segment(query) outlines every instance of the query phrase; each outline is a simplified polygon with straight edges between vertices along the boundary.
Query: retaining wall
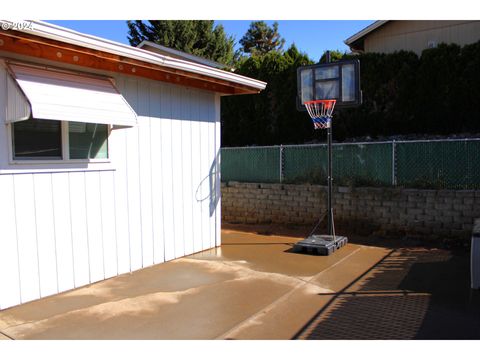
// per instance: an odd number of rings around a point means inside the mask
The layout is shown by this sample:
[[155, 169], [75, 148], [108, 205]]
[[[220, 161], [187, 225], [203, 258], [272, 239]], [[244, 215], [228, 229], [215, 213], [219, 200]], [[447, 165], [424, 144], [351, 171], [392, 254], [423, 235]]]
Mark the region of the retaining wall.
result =
[[[471, 236], [474, 219], [480, 216], [480, 190], [430, 190], [366, 187], [334, 187], [334, 197], [335, 225], [338, 233], [342, 231], [363, 235], [367, 234], [424, 237], [431, 239], [461, 239], [467, 242]], [[326, 207], [326, 187], [318, 185], [300, 185], [229, 182], [222, 184], [222, 221], [229, 223], [262, 224], [269, 223], [307, 225], [314, 225]]]

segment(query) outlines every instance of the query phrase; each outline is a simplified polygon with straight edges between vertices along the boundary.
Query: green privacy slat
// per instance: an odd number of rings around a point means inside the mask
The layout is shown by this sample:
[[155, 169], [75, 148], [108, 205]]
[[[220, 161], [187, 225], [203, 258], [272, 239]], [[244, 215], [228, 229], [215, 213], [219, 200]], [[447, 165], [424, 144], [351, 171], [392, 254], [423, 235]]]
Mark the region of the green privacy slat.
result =
[[[466, 140], [422, 141], [402, 141], [377, 143], [333, 144], [333, 173], [335, 185], [378, 186], [391, 186], [396, 179], [396, 186], [438, 189], [480, 189], [480, 139], [470, 139]], [[286, 183], [307, 183], [326, 184], [327, 149], [325, 145], [306, 145], [284, 146], [281, 152], [279, 146], [273, 147], [225, 148], [222, 151], [222, 181], [261, 182], [280, 182], [280, 169], [282, 169], [282, 181]], [[279, 160], [282, 151], [282, 161]]]
[[[381, 143], [377, 144], [333, 144], [333, 171], [334, 183], [338, 185], [348, 185], [352, 184], [361, 185], [390, 185], [392, 182], [392, 143]], [[306, 182], [321, 183], [326, 182], [327, 150], [326, 146], [293, 146], [284, 148], [284, 177], [286, 182]]]
[[327, 146], [310, 146], [302, 147], [298, 147], [286, 147], [284, 150], [284, 178], [286, 182], [308, 182], [310, 179], [312, 182], [321, 183], [326, 182], [327, 166]]
[[398, 185], [413, 187], [419, 187], [437, 189], [480, 189], [480, 141], [466, 140], [462, 141], [407, 142], [397, 144], [397, 154], [396, 158], [397, 166], [397, 177]]
[[221, 151], [221, 173], [222, 181], [260, 182], [273, 183], [280, 182], [280, 152], [279, 147], [254, 147], [250, 148], [223, 148]]

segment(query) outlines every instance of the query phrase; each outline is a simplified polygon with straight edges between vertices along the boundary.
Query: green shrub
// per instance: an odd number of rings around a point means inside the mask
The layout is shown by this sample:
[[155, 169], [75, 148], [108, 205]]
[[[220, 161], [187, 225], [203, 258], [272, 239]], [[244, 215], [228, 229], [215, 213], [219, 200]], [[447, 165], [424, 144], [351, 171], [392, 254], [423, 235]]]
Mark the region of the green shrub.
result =
[[[373, 138], [403, 134], [433, 134], [476, 133], [480, 131], [480, 42], [464, 46], [440, 44], [437, 48], [424, 50], [419, 58], [414, 52], [401, 51], [391, 54], [370, 53], [357, 56], [361, 63], [361, 84], [364, 102], [360, 107], [335, 111], [333, 138], [340, 141], [348, 138], [368, 136]], [[313, 63], [306, 54], [301, 53], [293, 46], [284, 53], [271, 52], [263, 56], [251, 56], [237, 65], [237, 73], [268, 82], [266, 90], [257, 95], [248, 95], [222, 98], [222, 124], [223, 146], [264, 145], [302, 143], [319, 140], [324, 142], [325, 132], [315, 132], [307, 113], [296, 111], [296, 71], [299, 66]], [[343, 58], [353, 58], [345, 54]]]

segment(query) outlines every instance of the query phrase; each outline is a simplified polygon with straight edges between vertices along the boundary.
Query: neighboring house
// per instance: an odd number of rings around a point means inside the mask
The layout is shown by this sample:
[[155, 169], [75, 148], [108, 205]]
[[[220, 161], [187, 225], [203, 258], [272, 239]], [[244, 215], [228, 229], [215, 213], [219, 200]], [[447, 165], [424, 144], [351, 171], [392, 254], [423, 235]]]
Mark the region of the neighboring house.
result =
[[[257, 93], [265, 88], [265, 83], [194, 62], [173, 58], [37, 21], [22, 30], [0, 30], [0, 310], [30, 301], [214, 247], [220, 245], [220, 96]], [[1, 29], [10, 28], [12, 22], [0, 21]]]
[[480, 21], [469, 21], [465, 20], [459, 21], [427, 20], [392, 20], [388, 21], [377, 21], [345, 40], [345, 42], [350, 48], [352, 52], [363, 53], [391, 53], [396, 51], [405, 50], [412, 51], [420, 55], [424, 49], [435, 47], [442, 42], [447, 44], [454, 43], [462, 46], [467, 44], [474, 43], [480, 40]]

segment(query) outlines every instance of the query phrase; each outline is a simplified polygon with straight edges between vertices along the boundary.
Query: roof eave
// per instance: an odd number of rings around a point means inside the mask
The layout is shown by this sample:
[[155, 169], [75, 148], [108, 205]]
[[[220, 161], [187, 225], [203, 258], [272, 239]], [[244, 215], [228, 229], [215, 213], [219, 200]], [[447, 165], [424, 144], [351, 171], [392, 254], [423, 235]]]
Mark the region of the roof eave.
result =
[[161, 45], [155, 43], [155, 42], [144, 40], [135, 47], [149, 51], [156, 52], [153, 50], [148, 50], [147, 47], [149, 47], [163, 51], [172, 55], [172, 56], [165, 55], [169, 57], [175, 58], [175, 56], [182, 57], [188, 61], [188, 60], [204, 65], [219, 69], [225, 68], [226, 66], [217, 62], [187, 53]]
[[352, 48], [353, 44], [371, 32], [389, 22], [391, 20], [378, 20], [363, 29], [345, 40], [344, 41], [345, 44]]
[[[258, 80], [249, 78], [226, 71], [199, 64], [154, 53], [149, 51], [90, 35], [81, 33], [65, 28], [41, 21], [31, 21], [33, 30], [27, 29], [17, 30], [20, 32], [45, 38], [69, 44], [92, 49], [160, 66], [179, 70], [188, 73], [199, 74], [208, 77], [237, 84], [243, 88], [247, 87], [251, 89], [251, 93], [257, 93], [265, 89], [266, 83]], [[5, 20], [0, 20], [0, 24], [12, 22]]]

